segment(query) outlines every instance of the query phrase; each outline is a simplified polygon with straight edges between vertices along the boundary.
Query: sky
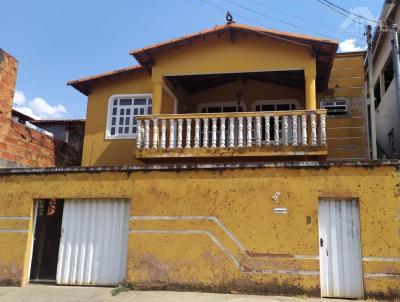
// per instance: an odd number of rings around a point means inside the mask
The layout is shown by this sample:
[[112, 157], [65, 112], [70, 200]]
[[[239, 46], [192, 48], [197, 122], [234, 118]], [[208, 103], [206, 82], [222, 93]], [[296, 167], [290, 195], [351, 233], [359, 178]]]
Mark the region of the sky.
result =
[[[69, 81], [137, 64], [133, 57], [128, 54], [131, 50], [185, 35], [225, 23], [226, 10], [230, 10], [235, 22], [287, 31], [340, 40], [340, 51], [362, 50], [365, 46], [364, 29], [358, 18], [345, 16], [323, 5], [317, 0], [95, 0], [14, 0], [1, 3], [2, 16], [0, 20], [0, 47], [15, 57], [19, 63], [14, 108], [35, 117], [44, 119], [85, 118], [87, 97], [65, 84]], [[330, 0], [335, 4], [370, 19], [377, 19], [384, 0]]]

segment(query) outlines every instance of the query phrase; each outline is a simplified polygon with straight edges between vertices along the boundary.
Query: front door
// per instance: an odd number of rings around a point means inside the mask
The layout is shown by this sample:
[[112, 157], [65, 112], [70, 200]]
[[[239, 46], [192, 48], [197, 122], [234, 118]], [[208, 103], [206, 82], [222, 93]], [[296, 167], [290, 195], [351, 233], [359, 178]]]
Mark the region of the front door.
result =
[[360, 244], [360, 235], [359, 214], [358, 201], [353, 199], [331, 199], [327, 200], [320, 200], [319, 205], [319, 223], [320, 269], [321, 297], [353, 298], [363, 298], [363, 292], [362, 267]]

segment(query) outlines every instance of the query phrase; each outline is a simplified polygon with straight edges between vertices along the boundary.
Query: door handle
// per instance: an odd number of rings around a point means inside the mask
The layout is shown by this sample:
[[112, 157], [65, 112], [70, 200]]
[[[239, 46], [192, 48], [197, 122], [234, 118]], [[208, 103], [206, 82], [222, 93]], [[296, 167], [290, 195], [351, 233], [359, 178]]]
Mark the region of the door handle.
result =
[[320, 247], [323, 247], [323, 243], [324, 243], [322, 238], [320, 238]]

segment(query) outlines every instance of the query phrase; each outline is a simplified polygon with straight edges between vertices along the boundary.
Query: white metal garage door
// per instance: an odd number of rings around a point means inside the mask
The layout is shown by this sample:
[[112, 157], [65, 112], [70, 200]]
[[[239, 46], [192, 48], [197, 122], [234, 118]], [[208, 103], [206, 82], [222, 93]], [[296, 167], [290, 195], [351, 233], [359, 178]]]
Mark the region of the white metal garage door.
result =
[[335, 200], [320, 200], [319, 205], [320, 266], [321, 290], [321, 296], [326, 297], [355, 298], [363, 298], [363, 292], [362, 267], [360, 243], [359, 209], [357, 200]]
[[125, 199], [65, 199], [61, 235], [56, 279], [58, 284], [83, 284], [112, 285], [117, 284], [123, 281], [126, 275], [127, 259], [127, 253], [128, 227], [130, 212], [130, 201]]

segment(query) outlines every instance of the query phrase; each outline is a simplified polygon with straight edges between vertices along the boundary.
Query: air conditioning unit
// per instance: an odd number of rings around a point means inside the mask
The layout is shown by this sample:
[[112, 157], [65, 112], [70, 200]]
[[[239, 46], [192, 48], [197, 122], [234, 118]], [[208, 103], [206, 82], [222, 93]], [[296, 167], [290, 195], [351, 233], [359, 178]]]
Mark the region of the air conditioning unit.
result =
[[321, 109], [327, 109], [327, 114], [331, 116], [335, 116], [346, 115], [348, 114], [348, 100], [344, 98], [331, 98], [327, 99], [322, 99], [321, 102]]

